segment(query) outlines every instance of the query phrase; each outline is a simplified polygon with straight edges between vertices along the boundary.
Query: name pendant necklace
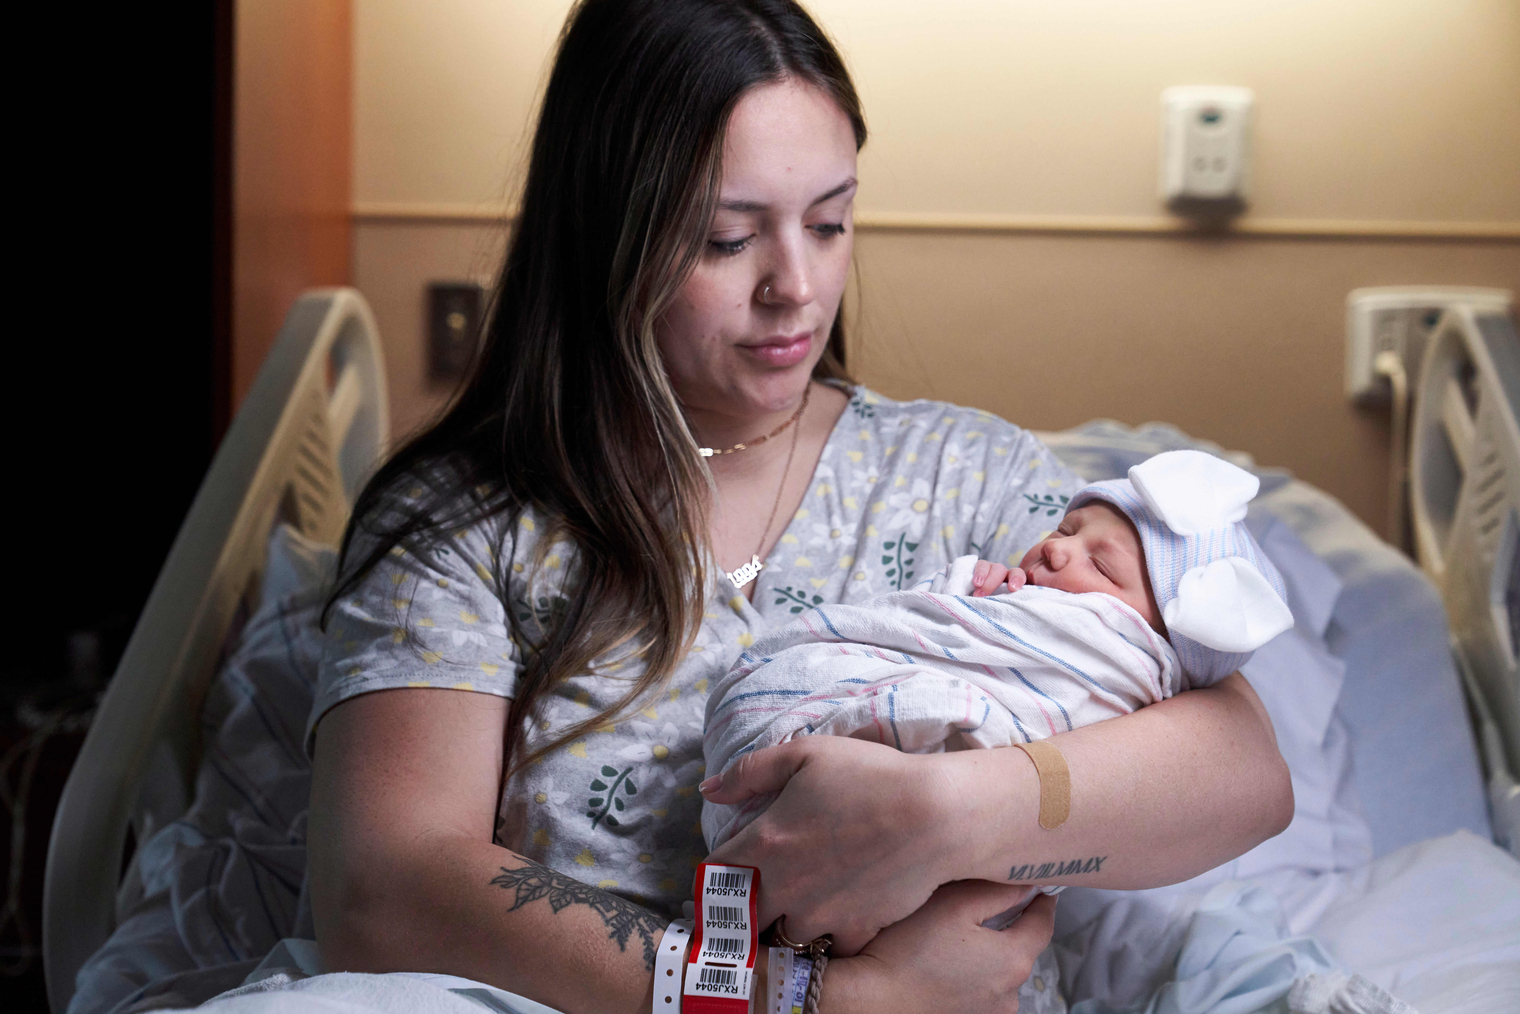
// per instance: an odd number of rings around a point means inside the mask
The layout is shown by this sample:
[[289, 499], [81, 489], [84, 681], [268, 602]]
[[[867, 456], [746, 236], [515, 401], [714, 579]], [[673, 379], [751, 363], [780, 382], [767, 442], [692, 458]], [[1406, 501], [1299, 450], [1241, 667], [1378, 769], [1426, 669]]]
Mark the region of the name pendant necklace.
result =
[[[765, 528], [751, 560], [733, 571], [724, 573], [736, 589], [741, 590], [755, 579], [766, 566], [758, 554], [764, 548], [778, 511], [800, 436], [800, 426], [795, 427], [781, 478]], [[753, 441], [739, 443], [725, 449], [699, 447], [699, 453], [705, 458], [725, 455], [750, 448], [765, 442], [797, 424], [807, 407], [811, 388], [810, 381], [804, 392], [802, 403], [797, 411], [785, 422], [771, 432]]]

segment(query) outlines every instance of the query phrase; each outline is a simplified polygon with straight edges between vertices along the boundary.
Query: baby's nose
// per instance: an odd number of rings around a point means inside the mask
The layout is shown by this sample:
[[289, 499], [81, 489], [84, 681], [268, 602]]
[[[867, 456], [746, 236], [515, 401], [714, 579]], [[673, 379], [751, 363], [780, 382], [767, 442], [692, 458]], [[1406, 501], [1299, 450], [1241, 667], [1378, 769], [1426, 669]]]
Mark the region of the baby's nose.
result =
[[1068, 547], [1064, 544], [1066, 540], [1060, 536], [1050, 539], [1045, 543], [1043, 555], [1047, 567], [1052, 570], [1058, 570], [1065, 566], [1071, 557]]

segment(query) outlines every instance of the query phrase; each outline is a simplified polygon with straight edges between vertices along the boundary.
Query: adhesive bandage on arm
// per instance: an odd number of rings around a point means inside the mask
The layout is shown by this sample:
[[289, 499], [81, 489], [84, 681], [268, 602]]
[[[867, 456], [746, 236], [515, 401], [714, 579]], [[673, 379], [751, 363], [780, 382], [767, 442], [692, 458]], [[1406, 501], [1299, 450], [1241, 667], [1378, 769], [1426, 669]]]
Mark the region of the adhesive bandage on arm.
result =
[[1071, 789], [1069, 769], [1063, 755], [1059, 749], [1047, 741], [1014, 744], [1029, 756], [1036, 769], [1040, 786], [1039, 826], [1048, 830], [1058, 828], [1067, 820], [1070, 812]]

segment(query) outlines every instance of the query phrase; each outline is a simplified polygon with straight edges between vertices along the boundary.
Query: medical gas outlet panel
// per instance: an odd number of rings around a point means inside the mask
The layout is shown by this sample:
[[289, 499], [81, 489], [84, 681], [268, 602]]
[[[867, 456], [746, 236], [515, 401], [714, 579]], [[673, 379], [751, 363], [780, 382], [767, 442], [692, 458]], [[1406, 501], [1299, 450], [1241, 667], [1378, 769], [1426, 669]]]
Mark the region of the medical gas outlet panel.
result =
[[1194, 206], [1242, 209], [1248, 196], [1250, 173], [1250, 137], [1254, 96], [1249, 88], [1226, 86], [1181, 86], [1164, 89], [1161, 96], [1162, 114], [1160, 198], [1175, 209]]

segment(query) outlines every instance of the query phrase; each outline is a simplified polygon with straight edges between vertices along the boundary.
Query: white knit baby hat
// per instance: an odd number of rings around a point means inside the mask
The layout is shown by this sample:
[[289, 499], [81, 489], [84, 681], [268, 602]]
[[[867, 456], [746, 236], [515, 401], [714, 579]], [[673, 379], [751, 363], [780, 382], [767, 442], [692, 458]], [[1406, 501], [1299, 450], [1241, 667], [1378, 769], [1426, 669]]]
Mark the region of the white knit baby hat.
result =
[[1096, 499], [1111, 503], [1129, 517], [1140, 534], [1153, 591], [1171, 642], [1193, 686], [1208, 685], [1239, 669], [1258, 648], [1294, 625], [1283, 580], [1243, 523], [1248, 503], [1259, 491], [1259, 480], [1252, 474], [1210, 454], [1192, 449], [1161, 453], [1129, 469], [1128, 478], [1091, 483], [1070, 500], [1068, 512]]

